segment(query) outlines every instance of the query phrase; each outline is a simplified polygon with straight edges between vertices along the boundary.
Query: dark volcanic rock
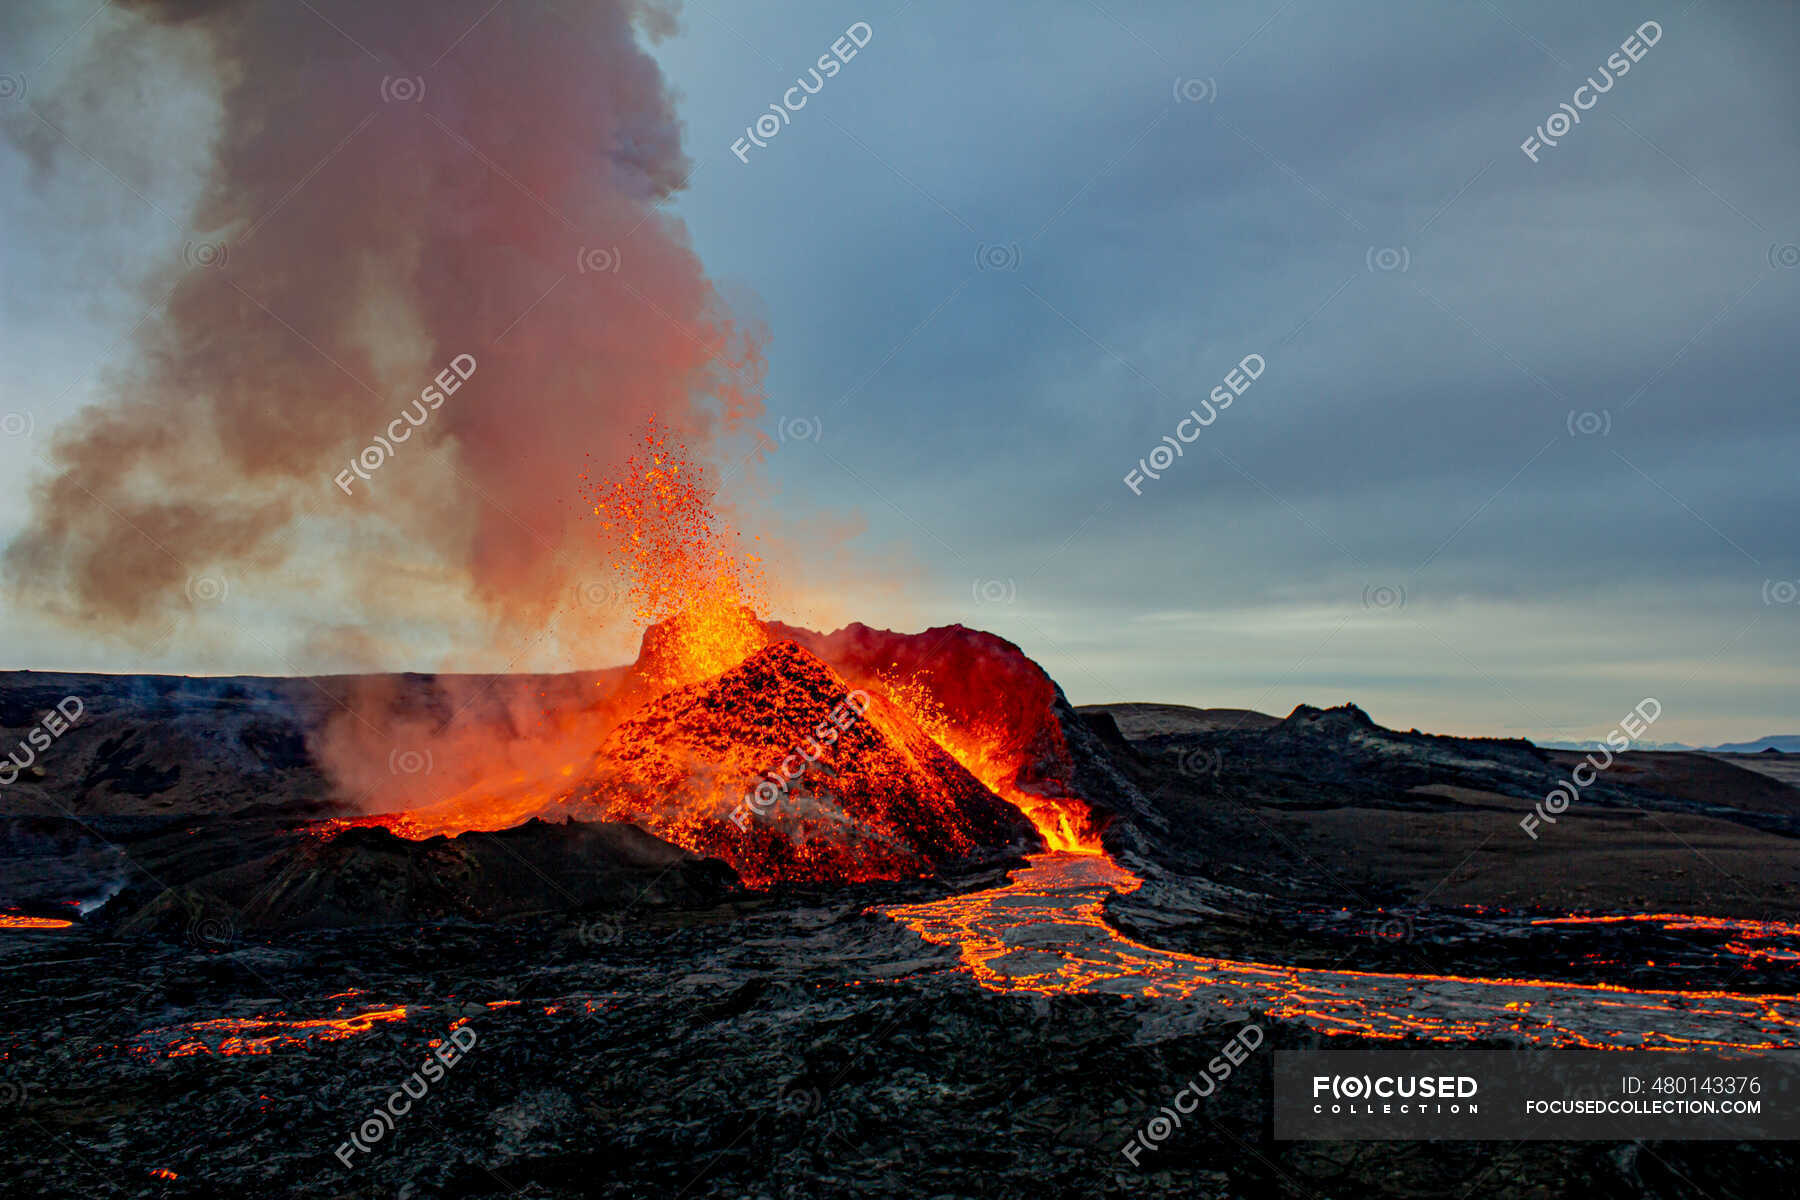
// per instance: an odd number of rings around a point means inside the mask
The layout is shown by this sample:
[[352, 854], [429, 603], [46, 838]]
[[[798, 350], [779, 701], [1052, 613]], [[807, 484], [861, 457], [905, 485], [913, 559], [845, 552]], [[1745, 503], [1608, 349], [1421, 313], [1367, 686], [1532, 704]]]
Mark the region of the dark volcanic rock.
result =
[[504, 831], [407, 841], [380, 827], [350, 827], [330, 838], [300, 834], [266, 857], [183, 878], [181, 885], [151, 894], [135, 889], [121, 898], [120, 908], [142, 901], [129, 915], [114, 909], [107, 914], [120, 934], [147, 930], [204, 941], [227, 941], [238, 932], [373, 925], [450, 918], [491, 920], [552, 911], [582, 912], [644, 907], [710, 907], [738, 890], [737, 878], [726, 864], [687, 853], [627, 823], [533, 822]]

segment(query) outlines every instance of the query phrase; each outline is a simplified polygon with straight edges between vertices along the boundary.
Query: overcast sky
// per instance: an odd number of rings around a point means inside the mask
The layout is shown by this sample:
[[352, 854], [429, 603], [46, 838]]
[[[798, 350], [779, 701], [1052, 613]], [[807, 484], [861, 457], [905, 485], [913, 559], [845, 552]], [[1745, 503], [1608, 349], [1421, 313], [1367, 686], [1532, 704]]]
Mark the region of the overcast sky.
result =
[[[1655, 740], [1720, 741], [1799, 730], [1800, 508], [1794, 319], [1800, 299], [1800, 15], [1780, 4], [1382, 3], [1369, 19], [1322, 0], [1198, 4], [1075, 0], [765, 4], [689, 0], [677, 35], [653, 48], [678, 96], [693, 173], [676, 206], [707, 269], [768, 332], [770, 484], [790, 528], [862, 529], [820, 565], [818, 596], [781, 614], [805, 623], [977, 624], [1017, 641], [1080, 703], [1152, 700], [1275, 711], [1354, 700], [1392, 727], [1544, 737], [1600, 737], [1646, 695], [1663, 702]], [[107, 217], [76, 237], [57, 218], [66, 202], [0, 148], [6, 323], [0, 536], [18, 531], [45, 434], [87, 402], [146, 300], [133, 291], [169, 238], [111, 172], [87, 175]], [[7, 667], [182, 670], [177, 654], [130, 652], [11, 614], [0, 647]], [[739, 139], [857, 21], [868, 43], [760, 148]], [[87, 1], [57, 6], [2, 54], [13, 79], [90, 35]], [[1538, 129], [1649, 20], [1658, 40], [1550, 147]], [[1256, 354], [1263, 373], [1165, 466], [1149, 456], [1242, 360]], [[144, 100], [173, 123], [204, 121], [207, 98], [154, 91]], [[280, 670], [248, 644], [208, 668]], [[179, 169], [161, 172], [161, 205], [183, 204]]]

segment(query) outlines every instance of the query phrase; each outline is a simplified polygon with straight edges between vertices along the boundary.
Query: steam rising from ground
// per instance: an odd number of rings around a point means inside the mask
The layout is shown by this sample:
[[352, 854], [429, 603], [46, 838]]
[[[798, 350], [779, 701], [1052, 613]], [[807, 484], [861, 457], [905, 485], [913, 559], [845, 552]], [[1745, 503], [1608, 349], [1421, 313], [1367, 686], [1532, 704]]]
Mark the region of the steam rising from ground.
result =
[[[726, 315], [679, 222], [658, 209], [689, 173], [669, 90], [637, 38], [669, 32], [671, 13], [628, 0], [557, 4], [409, 0], [372, 6], [340, 0], [119, 0], [73, 56], [74, 66], [5, 128], [46, 175], [104, 153], [117, 111], [121, 54], [205, 64], [219, 98], [218, 125], [196, 211], [171, 214], [183, 254], [150, 280], [150, 300], [162, 297], [110, 379], [104, 400], [57, 435], [27, 530], [6, 550], [6, 579], [19, 598], [73, 626], [149, 641], [226, 587], [236, 604], [310, 603], [315, 643], [342, 648], [349, 628], [378, 656], [385, 628], [436, 626], [469, 643], [515, 648], [552, 630], [568, 638], [630, 615], [626, 605], [582, 604], [610, 587], [576, 490], [582, 470], [622, 463], [649, 417], [706, 456], [761, 412], [760, 344]], [[419, 394], [459, 354], [480, 364], [460, 389], [430, 408]], [[346, 492], [332, 481], [379, 437], [392, 435], [391, 450]]]

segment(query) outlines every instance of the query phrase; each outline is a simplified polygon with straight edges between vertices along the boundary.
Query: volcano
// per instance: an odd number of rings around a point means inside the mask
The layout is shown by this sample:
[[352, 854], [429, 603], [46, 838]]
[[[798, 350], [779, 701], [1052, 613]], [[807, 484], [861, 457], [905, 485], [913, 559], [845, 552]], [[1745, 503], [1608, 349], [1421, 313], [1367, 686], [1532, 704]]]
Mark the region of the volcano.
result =
[[898, 704], [854, 687], [823, 661], [790, 640], [768, 645], [716, 677], [665, 692], [611, 732], [595, 757], [594, 775], [558, 806], [570, 815], [631, 821], [696, 853], [725, 860], [753, 887], [780, 881], [867, 880], [917, 875], [1044, 848], [1030, 819], [996, 795], [946, 751]]

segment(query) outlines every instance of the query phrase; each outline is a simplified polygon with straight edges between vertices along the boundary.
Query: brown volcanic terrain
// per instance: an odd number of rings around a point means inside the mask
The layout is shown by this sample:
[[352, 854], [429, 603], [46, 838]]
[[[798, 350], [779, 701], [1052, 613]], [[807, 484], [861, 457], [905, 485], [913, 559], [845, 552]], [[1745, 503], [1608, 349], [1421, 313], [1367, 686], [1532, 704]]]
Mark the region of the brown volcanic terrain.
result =
[[[1421, 970], [1405, 943], [1415, 928], [1425, 929], [1433, 910], [1671, 912], [1800, 921], [1800, 789], [1702, 753], [1631, 752], [1619, 757], [1554, 824], [1542, 823], [1533, 840], [1519, 821], [1564, 781], [1581, 754], [1540, 749], [1522, 740], [1441, 737], [1381, 728], [1352, 706], [1324, 711], [1304, 706], [1270, 728], [1157, 733], [1135, 738], [1113, 755], [1164, 821], [1138, 823], [1149, 859], [1226, 884], [1361, 918], [1362, 927], [1409, 931], [1397, 941], [1384, 935], [1358, 953], [1362, 960]], [[1343, 949], [1276, 920], [1212, 915], [1180, 933], [1155, 880], [1143, 892], [1112, 901], [1109, 911], [1138, 929], [1156, 930], [1191, 952], [1267, 955], [1271, 938], [1290, 937], [1287, 958], [1327, 966]], [[1649, 952], [1611, 979], [1646, 986], [1683, 986], [1683, 976], [1646, 965], [1659, 955]], [[1551, 951], [1529, 967], [1550, 977], [1569, 977], [1570, 960]], [[1521, 970], [1517, 948], [1494, 944], [1493, 970]], [[1464, 933], [1459, 963], [1482, 962], [1485, 951]]]

